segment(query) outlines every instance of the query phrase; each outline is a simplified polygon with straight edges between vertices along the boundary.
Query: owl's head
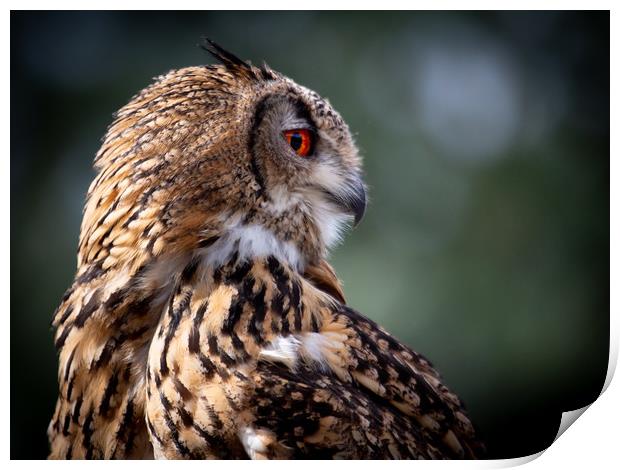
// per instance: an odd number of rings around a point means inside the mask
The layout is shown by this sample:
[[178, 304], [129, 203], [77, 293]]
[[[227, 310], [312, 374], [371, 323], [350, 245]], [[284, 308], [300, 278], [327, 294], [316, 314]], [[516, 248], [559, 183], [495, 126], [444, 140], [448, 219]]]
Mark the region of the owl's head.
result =
[[211, 43], [207, 48], [222, 64], [172, 71], [141, 92], [117, 113], [116, 120], [110, 127], [95, 161], [99, 173], [89, 191], [80, 240], [79, 265], [100, 263], [104, 269], [129, 263], [139, 264], [150, 258], [200, 253], [212, 264], [224, 263], [234, 253], [242, 257], [279, 257], [299, 270], [322, 259], [348, 223], [358, 223], [365, 211], [366, 197], [358, 152], [346, 123], [324, 98], [267, 67], [254, 67]]

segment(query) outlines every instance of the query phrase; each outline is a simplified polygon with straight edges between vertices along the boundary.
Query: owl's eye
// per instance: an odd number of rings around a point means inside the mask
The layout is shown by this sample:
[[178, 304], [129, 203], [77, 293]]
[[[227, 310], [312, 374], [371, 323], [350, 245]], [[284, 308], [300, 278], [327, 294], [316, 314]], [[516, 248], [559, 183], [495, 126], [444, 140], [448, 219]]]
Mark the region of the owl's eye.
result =
[[302, 157], [309, 156], [312, 152], [314, 145], [314, 135], [310, 130], [304, 129], [294, 129], [282, 132], [285, 138], [296, 154]]

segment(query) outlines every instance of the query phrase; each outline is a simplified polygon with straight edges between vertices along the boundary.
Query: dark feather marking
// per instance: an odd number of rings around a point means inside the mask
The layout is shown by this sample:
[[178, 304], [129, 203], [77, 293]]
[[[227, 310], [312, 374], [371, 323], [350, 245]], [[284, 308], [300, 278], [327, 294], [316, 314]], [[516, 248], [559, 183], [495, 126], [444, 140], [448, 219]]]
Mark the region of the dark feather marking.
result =
[[90, 409], [92, 410], [87, 414], [82, 428], [83, 436], [83, 440], [82, 444], [86, 449], [85, 459], [92, 459], [93, 455], [93, 445], [91, 441], [94, 430], [91, 427], [93, 420], [94, 410]]
[[100, 355], [100, 356], [91, 363], [91, 370], [95, 370], [103, 366], [108, 364], [111, 358], [113, 353], [117, 347], [117, 341], [116, 337], [112, 336], [108, 340], [104, 346]]
[[187, 291], [179, 304], [178, 308], [174, 310], [173, 306], [174, 296], [170, 301], [168, 312], [171, 318], [167, 328], [165, 340], [160, 359], [160, 368], [162, 376], [166, 376], [169, 371], [166, 358], [170, 343], [177, 329], [183, 312], [188, 306], [191, 300], [192, 295], [192, 291]]
[[151, 422], [147, 417], [146, 421], [147, 425], [147, 427], [149, 430], [151, 436], [155, 437], [156, 440], [162, 445], [164, 444], [162, 438], [158, 435]]
[[232, 334], [233, 330], [240, 318], [243, 312], [244, 300], [241, 296], [237, 295], [233, 300], [229, 310], [228, 314], [223, 322], [221, 330], [222, 334], [228, 335]]
[[106, 272], [102, 268], [103, 261], [98, 261], [98, 262], [89, 267], [84, 273], [75, 280], [76, 284], [79, 285], [89, 282], [96, 278], [100, 276]]
[[252, 336], [258, 345], [262, 344], [264, 340], [261, 333], [262, 327], [266, 312], [266, 308], [264, 299], [266, 291], [266, 286], [263, 284], [259, 292], [252, 298], [252, 305], [254, 314], [250, 316], [248, 328], [248, 331]]
[[62, 349], [66, 340], [68, 335], [72, 329], [74, 325], [67, 325], [63, 330], [59, 337], [58, 338], [55, 342], [55, 346], [58, 351]]
[[223, 274], [223, 267], [221, 266], [217, 268], [216, 268], [213, 273], [213, 280], [214, 284], [220, 284]]
[[233, 365], [237, 362], [232, 358], [224, 351], [219, 348], [217, 338], [215, 335], [209, 335], [208, 340], [209, 347], [209, 351], [213, 356], [217, 355], [225, 366], [229, 366]]
[[70, 288], [65, 291], [61, 300], [61, 303], [64, 303], [73, 293], [75, 288], [76, 287], [72, 286]]
[[[211, 434], [201, 427], [196, 423], [193, 423], [193, 428], [197, 431], [199, 435], [205, 442], [210, 449], [216, 450], [220, 458], [228, 458], [229, 454], [228, 444], [220, 437], [216, 435]], [[216, 430], [219, 427], [214, 426]]]
[[65, 366], [65, 369], [64, 380], [67, 381], [70, 373], [73, 360], [75, 355], [76, 349], [77, 348], [74, 348], [71, 353], [69, 357]]
[[279, 317], [282, 317], [284, 312], [284, 306], [285, 297], [283, 293], [279, 291], [274, 293], [274, 297], [271, 300], [271, 311]]
[[99, 217], [97, 225], [101, 225], [106, 218], [116, 210], [121, 199], [117, 198], [104, 214], [100, 217]]
[[241, 339], [232, 331], [231, 336], [232, 344], [235, 349], [237, 357], [240, 361], [244, 362], [248, 360], [250, 356], [245, 350], [245, 346]]
[[286, 336], [290, 333], [290, 325], [288, 317], [288, 310], [282, 315], [281, 328], [281, 333]]
[[190, 282], [194, 275], [200, 263], [201, 258], [197, 256], [192, 258], [192, 260], [187, 264], [182, 273], [181, 277], [181, 281], [185, 283]]
[[84, 305], [75, 319], [74, 324], [77, 328], [83, 327], [85, 323], [92, 314], [97, 308], [100, 304], [100, 288], [94, 291], [86, 305]]
[[232, 273], [227, 276], [227, 278], [230, 282], [234, 284], [238, 284], [242, 282], [253, 267], [253, 263], [246, 260], [237, 265]]
[[172, 409], [172, 406], [170, 402], [162, 391], [159, 392], [160, 400], [164, 408], [164, 410], [169, 411]]
[[161, 376], [166, 377], [170, 371], [170, 369], [168, 369], [168, 363], [166, 359], [166, 354], [168, 353], [168, 349], [164, 348], [159, 359], [159, 367], [161, 371]]
[[206, 379], [210, 379], [214, 374], [216, 370], [216, 368], [212, 361], [206, 356], [202, 353], [199, 354], [199, 359], [201, 363], [201, 365], [203, 369], [203, 373]]
[[65, 416], [64, 421], [62, 432], [63, 435], [65, 436], [69, 436], [70, 414], [69, 416], [68, 412]]
[[194, 421], [192, 416], [186, 409], [182, 407], [177, 407], [177, 411], [184, 425], [184, 426], [189, 427], [193, 425]]
[[[153, 248], [156, 241], [157, 241], [157, 237], [154, 236], [150, 238], [145, 250], [147, 252], [152, 256], [154, 256]], [[146, 228], [145, 231], [146, 233]]]
[[290, 304], [294, 311], [294, 325], [295, 331], [301, 331], [302, 327], [302, 318], [301, 287], [297, 281], [293, 281], [292, 286], [290, 298]]
[[184, 401], [189, 401], [193, 399], [193, 395], [192, 394], [187, 388], [177, 377], [173, 377], [173, 384], [175, 388], [181, 397]]
[[311, 321], [311, 327], [313, 332], [317, 332], [319, 331], [319, 327], [316, 316], [314, 315], [310, 315]]
[[107, 299], [104, 304], [104, 309], [108, 311], [112, 311], [116, 309], [126, 298], [131, 291], [131, 286], [125, 286], [114, 291]]
[[264, 118], [264, 115], [267, 109], [268, 100], [274, 95], [267, 95], [259, 101], [256, 107], [248, 140], [248, 151], [251, 157], [250, 164], [253, 175], [259, 187], [258, 192], [259, 197], [268, 198], [268, 197], [264, 190], [265, 186], [263, 175], [259, 166], [256, 154], [256, 145], [260, 126]]
[[220, 349], [220, 359], [225, 366], [228, 367], [235, 365], [237, 361], [231, 357], [224, 351]]
[[128, 431], [128, 434], [125, 440], [125, 453], [126, 455], [130, 453], [133, 447], [133, 443], [135, 434], [134, 429], [135, 428], [132, 424], [134, 418], [133, 414], [134, 410], [133, 400], [130, 398], [127, 403], [123, 417], [123, 419], [117, 431], [117, 440], [122, 442], [122, 438], [126, 431]]
[[208, 337], [208, 341], [209, 351], [211, 355], [216, 356], [219, 352], [217, 337], [214, 335], [209, 335]]
[[127, 341], [135, 341], [141, 339], [146, 333], [150, 331], [152, 327], [146, 325], [132, 331], [126, 332], [120, 335], [118, 340], [118, 344], [121, 344]]
[[237, 264], [239, 260], [239, 241], [238, 239], [234, 242], [232, 250], [233, 249], [234, 250], [226, 266], [227, 269], [229, 270], [235, 267]]
[[[286, 297], [289, 295], [289, 278], [285, 272], [283, 267], [279, 261], [274, 257], [270, 256], [267, 261], [267, 266], [276, 284], [276, 291], [284, 297]], [[279, 313], [282, 314], [282, 311]]]
[[207, 403], [205, 406], [206, 406], [209, 417], [212, 422], [214, 427], [217, 429], [221, 429], [223, 428], [223, 424], [214, 409], [213, 406]]
[[[105, 240], [109, 238], [109, 237], [112, 231], [115, 227], [114, 225], [111, 225], [106, 231], [100, 238], [102, 247], [108, 247], [110, 243]], [[101, 249], [97, 251], [97, 255], [100, 253]], [[94, 257], [97, 258], [97, 256]]]
[[[171, 312], [171, 316], [177, 320], [175, 324], [173, 329], [176, 330], [179, 321], [182, 315], [187, 309], [191, 301], [193, 294], [193, 290], [187, 290], [183, 296], [176, 309]], [[172, 320], [169, 326], [172, 326]]]
[[202, 240], [197, 244], [198, 248], [205, 248], [210, 246], [214, 244], [219, 238], [218, 236], [213, 236]]
[[241, 294], [243, 298], [248, 299], [252, 299], [253, 297], [253, 292], [255, 284], [255, 279], [252, 277], [246, 277], [243, 281], [241, 288]]
[[123, 223], [122, 228], [126, 229], [127, 227], [128, 229], [129, 224], [138, 218], [143, 209], [143, 207], [139, 207], [139, 208], [135, 210], [127, 220]]
[[189, 335], [188, 342], [188, 348], [190, 352], [196, 354], [200, 352], [200, 334], [199, 327], [202, 322], [203, 318], [208, 306], [208, 302], [204, 301], [198, 309], [195, 315], [193, 325]]
[[126, 308], [126, 313], [118, 320], [122, 323], [116, 323], [115, 321], [115, 326], [119, 327], [129, 318], [134, 318], [141, 317], [149, 313], [151, 304], [153, 300], [157, 295], [157, 293], [152, 293], [151, 295], [131, 301]]
[[199, 329], [193, 326], [190, 332], [188, 339], [188, 348], [189, 352], [195, 354], [199, 353], [200, 349], [200, 334]]
[[177, 428], [172, 419], [167, 408], [164, 412], [164, 419], [169, 429], [171, 436], [176, 448], [181, 455], [181, 456], [186, 457], [190, 454], [190, 452], [186, 445], [180, 441], [179, 437], [179, 433]]
[[99, 410], [99, 414], [106, 417], [110, 408], [110, 401], [112, 397], [116, 392], [117, 387], [119, 383], [118, 377], [118, 373], [114, 372], [111, 377], [107, 385], [102, 398]]
[[78, 424], [81, 410], [82, 402], [83, 404], [83, 398], [81, 394], [76, 401], [72, 415], [72, 422]]
[[73, 311], [74, 306], [71, 304], [66, 308], [64, 313], [60, 319], [59, 322], [59, 324], [63, 324], [67, 319]]
[[[66, 321], [70, 314], [73, 310], [73, 305], [71, 304], [65, 308], [63, 316], [59, 320], [58, 317], [63, 310], [64, 305], [68, 298], [73, 294], [74, 290], [74, 286], [66, 291], [61, 300], [61, 303], [54, 311], [50, 325], [53, 327], [58, 326]], [[67, 310], [70, 310], [68, 315]]]
[[67, 400], [71, 400], [71, 397], [74, 385], [75, 379], [77, 377], [73, 376], [69, 382], [67, 389], [67, 394], [66, 396]]

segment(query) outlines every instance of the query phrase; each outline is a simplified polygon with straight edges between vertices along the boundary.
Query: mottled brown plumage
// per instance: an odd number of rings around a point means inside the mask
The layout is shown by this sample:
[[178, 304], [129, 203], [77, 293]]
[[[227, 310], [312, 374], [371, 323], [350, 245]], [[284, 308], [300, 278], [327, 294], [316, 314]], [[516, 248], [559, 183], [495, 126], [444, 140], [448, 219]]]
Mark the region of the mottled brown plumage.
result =
[[[358, 153], [346, 124], [325, 99], [266, 67], [252, 67], [213, 44], [209, 47], [223, 65], [180, 69], [159, 78], [119, 111], [94, 162], [98, 173], [89, 190], [80, 237], [77, 274], [54, 317], [59, 358], [59, 398], [50, 426], [51, 458], [453, 458], [477, 457], [482, 449], [458, 398], [446, 389], [430, 363], [345, 304], [340, 283], [325, 258], [344, 221], [361, 217], [366, 203]], [[304, 128], [314, 138], [312, 154], [300, 156], [282, 132]]]

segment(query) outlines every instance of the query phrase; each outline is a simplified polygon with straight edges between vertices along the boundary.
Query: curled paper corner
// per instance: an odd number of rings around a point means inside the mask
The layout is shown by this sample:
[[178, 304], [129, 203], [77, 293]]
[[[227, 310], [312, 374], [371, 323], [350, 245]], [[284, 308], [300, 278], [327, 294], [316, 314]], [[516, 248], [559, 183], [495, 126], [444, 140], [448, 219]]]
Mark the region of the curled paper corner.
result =
[[542, 450], [533, 454], [521, 457], [491, 461], [495, 464], [493, 468], [511, 468], [523, 465], [535, 460], [547, 451], [553, 444], [585, 411], [592, 404], [589, 404], [582, 408], [562, 413], [558, 431], [553, 441], [549, 446]]
[[575, 422], [591, 405], [590, 403], [582, 408], [570, 411], [564, 412], [562, 414], [561, 420], [558, 431], [555, 437], [553, 443]]
[[553, 442], [554, 442], [579, 418], [608, 388], [614, 375], [617, 364], [618, 354], [618, 349], [617, 344], [610, 344], [610, 352], [607, 372], [605, 381], [599, 396], [589, 404], [581, 408], [570, 411], [563, 412], [562, 415], [558, 431]]
[[590, 406], [597, 401], [600, 397], [608, 388], [614, 375], [617, 364], [618, 354], [618, 345], [611, 339], [608, 367], [605, 381], [600, 393], [591, 403], [581, 408], [570, 411], [563, 412], [561, 418], [557, 433], [552, 443], [546, 448], [536, 453], [526, 456], [509, 459], [494, 460], [488, 461], [492, 463], [493, 468], [507, 468], [520, 466], [535, 460], [547, 451], [553, 444]]

